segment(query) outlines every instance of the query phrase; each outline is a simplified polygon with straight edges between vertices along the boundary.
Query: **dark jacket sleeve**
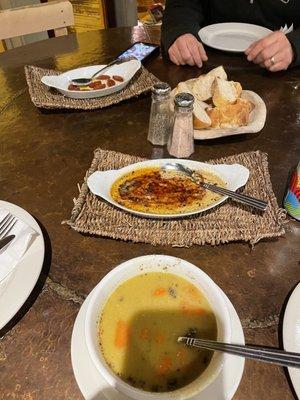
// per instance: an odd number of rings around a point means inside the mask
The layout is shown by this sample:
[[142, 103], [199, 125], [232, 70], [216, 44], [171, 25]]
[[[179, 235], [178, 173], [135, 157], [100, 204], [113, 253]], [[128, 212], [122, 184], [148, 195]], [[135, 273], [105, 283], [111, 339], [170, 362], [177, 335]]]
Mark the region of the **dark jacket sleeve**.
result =
[[288, 38], [293, 48], [294, 54], [294, 60], [292, 64], [291, 63], [291, 67], [298, 66], [300, 65], [300, 28], [297, 29], [287, 34], [287, 38]]
[[178, 37], [184, 34], [189, 33], [193, 34], [199, 40], [198, 32], [203, 21], [203, 12], [201, 4], [201, 0], [167, 0], [163, 18], [161, 42], [163, 54], [167, 55], [168, 49]]

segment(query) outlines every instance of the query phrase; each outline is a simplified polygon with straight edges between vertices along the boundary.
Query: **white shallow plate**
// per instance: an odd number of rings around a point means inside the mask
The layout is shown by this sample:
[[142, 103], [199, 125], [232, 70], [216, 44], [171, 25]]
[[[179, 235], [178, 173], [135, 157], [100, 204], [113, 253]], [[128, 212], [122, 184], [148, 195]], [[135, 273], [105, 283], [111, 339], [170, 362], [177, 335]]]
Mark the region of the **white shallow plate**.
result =
[[264, 27], [252, 24], [240, 23], [219, 23], [215, 24], [209, 25], [199, 30], [198, 34], [203, 43], [213, 48], [220, 50], [231, 52], [243, 52], [254, 42], [271, 33], [272, 31]]
[[44, 251], [45, 253], [43, 234], [36, 220], [26, 211], [20, 207], [4, 201], [0, 201], [0, 207], [6, 209], [29, 225], [39, 233], [21, 260], [8, 277], [3, 280], [0, 284], [0, 329], [2, 329], [15, 315], [26, 301], [33, 289], [38, 279], [42, 269], [44, 258]]
[[[243, 90], [240, 97], [249, 101], [254, 105], [254, 107], [249, 116], [249, 121], [247, 125], [235, 128], [216, 128], [198, 129], [194, 129], [194, 138], [198, 140], [202, 140], [213, 139], [228, 136], [251, 133], [256, 133], [262, 130], [265, 124], [267, 111], [265, 102], [263, 100], [258, 94], [252, 91], [248, 90]], [[194, 83], [197, 79], [190, 79], [184, 82], [192, 92]], [[171, 98], [173, 99], [176, 94], [176, 88], [171, 91]], [[174, 111], [173, 102], [171, 102], [171, 107], [173, 113]]]
[[153, 167], [161, 166], [167, 163], [172, 163], [177, 162], [187, 166], [192, 169], [208, 171], [220, 177], [226, 184], [228, 189], [234, 191], [245, 185], [249, 177], [249, 170], [245, 167], [239, 164], [225, 165], [227, 164], [219, 164], [215, 165], [184, 159], [158, 159], [156, 160], [149, 160], [133, 164], [117, 170], [97, 171], [88, 177], [87, 182], [88, 186], [92, 193], [101, 197], [105, 200], [117, 207], [123, 210], [139, 216], [154, 218], [175, 218], [197, 214], [210, 209], [224, 202], [227, 198], [227, 196], [222, 197], [221, 199], [211, 205], [192, 212], [160, 215], [151, 213], [146, 213], [132, 210], [121, 205], [115, 201], [110, 194], [111, 186], [117, 179], [125, 174], [138, 169], [152, 166]]
[[100, 97], [108, 95], [121, 90], [127, 85], [139, 69], [140, 69], [141, 65], [140, 61], [136, 60], [131, 60], [120, 64], [114, 65], [107, 70], [103, 72], [103, 74], [112, 75], [119, 75], [123, 77], [125, 81], [118, 83], [116, 81], [116, 85], [108, 88], [89, 91], [74, 91], [68, 90], [68, 86], [73, 78], [90, 78], [98, 70], [99, 70], [106, 65], [95, 65], [74, 69], [63, 73], [59, 75], [44, 76], [40, 79], [46, 86], [54, 88], [67, 97], [78, 99], [84, 99]]
[[200, 140], [213, 139], [221, 137], [237, 135], [239, 134], [256, 133], [262, 130], [265, 124], [266, 118], [266, 106], [263, 100], [259, 95], [252, 91], [247, 90], [243, 90], [240, 97], [250, 101], [254, 105], [254, 109], [250, 112], [249, 122], [247, 125], [235, 128], [220, 128], [218, 129], [214, 128], [202, 129], [198, 130], [194, 129], [194, 138]]
[[[294, 290], [290, 297], [284, 314], [283, 327], [283, 342], [285, 350], [300, 353], [300, 282]], [[300, 369], [294, 368], [288, 368], [289, 373], [295, 392], [300, 400]]]
[[[104, 378], [100, 374], [96, 368], [89, 355], [85, 339], [85, 322], [87, 307], [93, 292], [93, 290], [82, 305], [77, 316], [73, 329], [71, 343], [71, 358], [73, 370], [79, 388], [85, 400], [129, 400], [129, 397], [117, 391], [115, 388], [109, 387]], [[226, 354], [224, 354], [224, 365], [219, 375], [214, 382], [198, 395], [189, 400], [230, 400], [234, 395], [238, 387], [242, 377], [245, 362], [244, 358]], [[224, 292], [220, 290], [228, 307], [230, 313], [232, 336], [232, 343], [245, 344], [244, 336], [242, 326], [238, 316], [232, 304], [227, 297]]]

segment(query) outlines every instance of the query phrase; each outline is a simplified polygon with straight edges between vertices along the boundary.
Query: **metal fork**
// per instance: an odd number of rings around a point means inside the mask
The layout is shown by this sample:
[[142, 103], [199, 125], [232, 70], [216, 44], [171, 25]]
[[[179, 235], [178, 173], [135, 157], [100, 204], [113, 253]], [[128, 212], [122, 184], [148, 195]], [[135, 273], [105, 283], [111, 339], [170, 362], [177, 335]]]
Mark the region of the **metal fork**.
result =
[[231, 354], [259, 361], [265, 362], [282, 366], [289, 367], [300, 368], [300, 353], [295, 353], [273, 348], [269, 348], [260, 346], [246, 346], [227, 343], [223, 343], [210, 340], [200, 339], [185, 337], [179, 337], [177, 342], [182, 342], [189, 346], [212, 350]]
[[17, 222], [17, 218], [12, 215], [9, 212], [4, 219], [0, 222], [0, 239], [2, 239], [6, 237], [10, 232], [16, 223]]
[[160, 168], [164, 171], [175, 171], [180, 172], [190, 177], [193, 181], [206, 189], [224, 196], [227, 196], [235, 200], [247, 205], [258, 209], [262, 211], [266, 211], [269, 202], [262, 200], [258, 199], [239, 193], [211, 184], [202, 182], [196, 180], [193, 175], [195, 173], [191, 169], [184, 165], [179, 163], [166, 163]]

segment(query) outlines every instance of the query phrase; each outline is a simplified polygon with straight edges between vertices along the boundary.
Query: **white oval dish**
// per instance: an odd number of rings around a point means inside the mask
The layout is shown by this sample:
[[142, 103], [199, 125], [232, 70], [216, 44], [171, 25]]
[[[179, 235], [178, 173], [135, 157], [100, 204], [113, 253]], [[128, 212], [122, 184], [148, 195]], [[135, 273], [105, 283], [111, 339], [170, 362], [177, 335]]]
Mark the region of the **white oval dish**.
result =
[[41, 78], [42, 83], [49, 87], [54, 88], [67, 97], [77, 99], [86, 99], [100, 97], [108, 95], [121, 90], [126, 86], [141, 67], [141, 62], [137, 60], [131, 60], [120, 64], [113, 65], [109, 69], [104, 71], [103, 74], [112, 75], [119, 75], [124, 78], [124, 82], [116, 82], [116, 86], [109, 87], [102, 89], [87, 91], [76, 91], [68, 90], [68, 86], [71, 82], [72, 79], [79, 78], [89, 78], [98, 70], [99, 70], [106, 65], [96, 65], [79, 68], [64, 72], [59, 75], [46, 75]]
[[117, 203], [111, 196], [110, 192], [112, 184], [119, 178], [125, 174], [138, 169], [146, 167], [156, 167], [161, 166], [167, 163], [172, 163], [177, 162], [195, 170], [205, 170], [219, 176], [226, 184], [227, 189], [234, 191], [245, 185], [249, 177], [249, 170], [245, 167], [239, 164], [225, 165], [227, 164], [219, 164], [215, 165], [184, 159], [159, 159], [155, 160], [149, 160], [133, 164], [117, 170], [97, 171], [88, 177], [87, 182], [88, 186], [92, 193], [101, 197], [105, 200], [117, 207], [123, 210], [139, 216], [154, 218], [175, 218], [197, 214], [210, 209], [224, 202], [228, 198], [225, 196], [216, 202], [208, 206], [195, 211], [183, 213], [171, 214], [162, 214], [146, 213], [132, 210]]
[[231, 52], [243, 52], [254, 42], [271, 33], [272, 31], [267, 28], [253, 24], [229, 22], [230, 23], [219, 23], [206, 26], [199, 30], [198, 35], [203, 43], [215, 49]]
[[158, 398], [165, 400], [185, 400], [201, 392], [217, 378], [223, 366], [224, 358], [224, 354], [215, 352], [210, 363], [203, 373], [198, 378], [188, 385], [180, 389], [171, 392], [157, 393], [147, 392], [136, 388], [128, 384], [118, 377], [107, 365], [100, 349], [98, 335], [98, 323], [101, 312], [108, 298], [121, 283], [137, 275], [143, 274], [147, 272], [155, 272], [172, 273], [180, 276], [192, 283], [201, 290], [209, 302], [216, 318], [218, 331], [217, 340], [227, 342], [231, 342], [231, 324], [228, 306], [224, 300], [222, 293], [218, 287], [209, 276], [196, 266], [184, 260], [175, 257], [163, 255], [149, 255], [131, 259], [121, 264], [109, 272], [99, 283], [92, 292], [90, 301], [88, 305], [85, 321], [85, 335], [88, 352], [93, 362], [100, 374], [104, 377], [108, 384], [127, 396], [137, 400], [155, 400]]

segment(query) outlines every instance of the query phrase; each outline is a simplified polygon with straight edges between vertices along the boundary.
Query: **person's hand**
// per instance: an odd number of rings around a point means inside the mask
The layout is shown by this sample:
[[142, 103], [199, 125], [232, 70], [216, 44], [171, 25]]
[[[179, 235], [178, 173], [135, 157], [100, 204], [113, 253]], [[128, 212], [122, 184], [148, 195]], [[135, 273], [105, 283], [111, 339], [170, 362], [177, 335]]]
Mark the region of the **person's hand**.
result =
[[197, 65], [199, 68], [202, 67], [203, 61], [207, 61], [207, 56], [203, 46], [192, 34], [184, 34], [177, 38], [168, 51], [169, 57], [171, 61], [177, 65], [185, 65], [187, 64], [191, 66]]
[[276, 31], [263, 38], [253, 43], [245, 52], [247, 56], [248, 61], [252, 61], [257, 64], [273, 72], [282, 70], [286, 70], [293, 60], [294, 55], [292, 47], [289, 41], [284, 33], [280, 31]]

